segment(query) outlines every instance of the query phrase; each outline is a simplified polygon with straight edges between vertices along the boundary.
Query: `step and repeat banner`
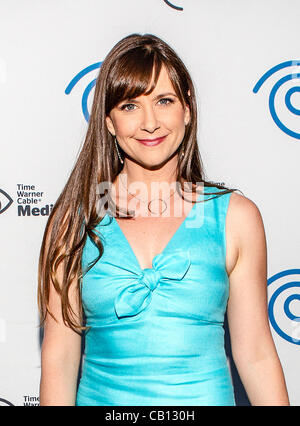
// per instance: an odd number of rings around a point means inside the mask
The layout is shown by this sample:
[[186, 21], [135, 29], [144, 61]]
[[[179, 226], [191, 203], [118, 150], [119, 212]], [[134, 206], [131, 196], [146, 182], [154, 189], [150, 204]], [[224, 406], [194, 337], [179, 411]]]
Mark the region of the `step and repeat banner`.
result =
[[[171, 0], [0, 0], [0, 141], [0, 253], [0, 405], [28, 406], [39, 405], [40, 357], [42, 333], [38, 326], [37, 293], [37, 265], [43, 232], [52, 207], [64, 186], [83, 143], [92, 102], [95, 82], [102, 62], [109, 51], [121, 38], [133, 33], [151, 33], [160, 37], [173, 47], [185, 63], [194, 81], [198, 101], [199, 145], [207, 179], [239, 189], [258, 206], [264, 221], [268, 247], [268, 307], [271, 330], [285, 374], [291, 405], [300, 405], [300, 231], [299, 222], [300, 200], [299, 178], [300, 132], [300, 69], [299, 28], [300, 3], [295, 0], [280, 1], [274, 0]], [[234, 385], [237, 405], [250, 405], [230, 354], [230, 342], [227, 337], [226, 348]]]

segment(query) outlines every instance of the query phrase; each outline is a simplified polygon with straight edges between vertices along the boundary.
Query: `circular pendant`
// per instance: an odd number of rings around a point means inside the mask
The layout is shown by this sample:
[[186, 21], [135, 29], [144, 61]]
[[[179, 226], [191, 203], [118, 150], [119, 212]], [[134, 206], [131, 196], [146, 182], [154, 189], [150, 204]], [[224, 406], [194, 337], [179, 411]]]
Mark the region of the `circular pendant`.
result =
[[158, 201], [158, 205], [160, 200], [161, 201], [162, 201], [163, 204], [164, 202], [164, 208], [161, 213], [163, 213], [167, 208], [167, 203], [162, 199], [154, 199], [156, 200], [151, 200], [148, 204], [148, 210], [152, 213], [158, 214], [150, 208], [151, 203], [155, 202], [153, 201]]

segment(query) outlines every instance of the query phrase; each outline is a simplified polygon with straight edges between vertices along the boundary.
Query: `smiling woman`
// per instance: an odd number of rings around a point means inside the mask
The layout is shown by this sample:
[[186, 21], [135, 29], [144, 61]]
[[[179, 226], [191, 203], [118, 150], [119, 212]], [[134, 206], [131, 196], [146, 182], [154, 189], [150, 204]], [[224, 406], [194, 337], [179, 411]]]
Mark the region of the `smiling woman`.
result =
[[[41, 405], [236, 405], [224, 347], [224, 316], [228, 304], [233, 353], [252, 403], [275, 402], [287, 403], [283, 377], [268, 325], [266, 306], [265, 240], [260, 215], [254, 203], [223, 186], [205, 180], [197, 140], [197, 108], [193, 83], [185, 66], [173, 49], [161, 39], [151, 34], [132, 34], [119, 41], [108, 54], [102, 64], [96, 84], [92, 110], [85, 142], [70, 177], [49, 216], [40, 252], [38, 300], [44, 332], [40, 397]], [[80, 363], [81, 337], [85, 337], [85, 357], [77, 388], [78, 371]], [[262, 390], [262, 380], [267, 386]]]
[[[180, 146], [184, 137], [185, 132], [185, 128], [188, 124], [190, 119], [190, 112], [188, 104], [182, 105], [179, 98], [174, 90], [166, 67], [162, 65], [156, 84], [154, 80], [155, 75], [150, 83], [150, 88], [145, 94], [133, 99], [127, 99], [114, 107], [106, 118], [107, 125], [108, 129], [116, 139], [124, 154], [128, 159], [123, 170], [124, 173], [129, 171], [127, 165], [130, 161], [143, 162], [144, 166], [148, 168], [165, 163]], [[155, 147], [163, 142], [160, 149], [146, 149], [145, 147]], [[173, 162], [175, 167], [176, 157]]]

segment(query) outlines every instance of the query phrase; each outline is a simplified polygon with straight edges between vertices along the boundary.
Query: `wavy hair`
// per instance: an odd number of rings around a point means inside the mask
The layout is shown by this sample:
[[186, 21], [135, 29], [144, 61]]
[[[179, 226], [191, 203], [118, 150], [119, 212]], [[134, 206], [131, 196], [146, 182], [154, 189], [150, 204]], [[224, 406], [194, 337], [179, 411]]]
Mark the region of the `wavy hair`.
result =
[[[48, 313], [56, 320], [49, 306], [50, 289], [52, 284], [61, 299], [61, 310], [64, 324], [79, 334], [88, 327], [83, 326], [84, 315], [81, 294], [83, 276], [86, 271], [82, 271], [81, 261], [83, 248], [88, 237], [95, 243], [99, 251], [97, 258], [90, 264], [87, 270], [91, 269], [102, 256], [104, 249], [99, 234], [94, 232], [95, 227], [100, 223], [104, 216], [100, 214], [97, 207], [99, 200], [98, 185], [102, 182], [114, 182], [123, 167], [119, 160], [113, 137], [107, 129], [106, 118], [114, 107], [124, 100], [151, 93], [156, 85], [162, 65], [165, 66], [176, 93], [182, 105], [188, 104], [190, 111], [190, 120], [185, 130], [184, 138], [178, 149], [179, 153], [184, 150], [184, 157], [178, 154], [177, 179], [182, 188], [182, 180], [196, 184], [200, 182], [207, 187], [216, 187], [225, 191], [209, 194], [218, 196], [235, 191], [220, 184], [205, 180], [202, 161], [197, 142], [197, 106], [193, 82], [183, 62], [169, 45], [157, 36], [150, 34], [143, 35], [135, 33], [124, 37], [110, 50], [102, 64], [97, 78], [89, 122], [84, 142], [69, 177], [52, 210], [46, 225], [41, 246], [38, 267], [38, 304], [41, 327], [44, 323]], [[72, 308], [69, 295], [72, 281], [76, 283], [76, 292], [79, 303], [79, 318]], [[106, 198], [106, 206], [112, 204], [109, 192], [99, 196]], [[62, 264], [62, 279], [58, 280], [57, 273], [60, 264]], [[154, 81], [152, 87], [147, 91], [154, 72]]]

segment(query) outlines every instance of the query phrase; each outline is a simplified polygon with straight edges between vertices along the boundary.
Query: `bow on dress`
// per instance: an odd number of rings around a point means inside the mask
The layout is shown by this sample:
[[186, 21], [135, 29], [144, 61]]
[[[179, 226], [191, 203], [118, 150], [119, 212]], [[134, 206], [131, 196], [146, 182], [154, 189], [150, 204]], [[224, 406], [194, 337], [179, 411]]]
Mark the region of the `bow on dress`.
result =
[[154, 257], [152, 264], [152, 268], [146, 268], [136, 272], [134, 270], [123, 268], [126, 272], [126, 275], [122, 277], [130, 280], [130, 284], [123, 289], [116, 297], [114, 303], [115, 312], [119, 318], [137, 315], [147, 307], [151, 301], [152, 293], [156, 288], [159, 282], [165, 280], [181, 281], [190, 267], [190, 252], [181, 250], [179, 251], [174, 250], [173, 252], [167, 254], [162, 252]]

